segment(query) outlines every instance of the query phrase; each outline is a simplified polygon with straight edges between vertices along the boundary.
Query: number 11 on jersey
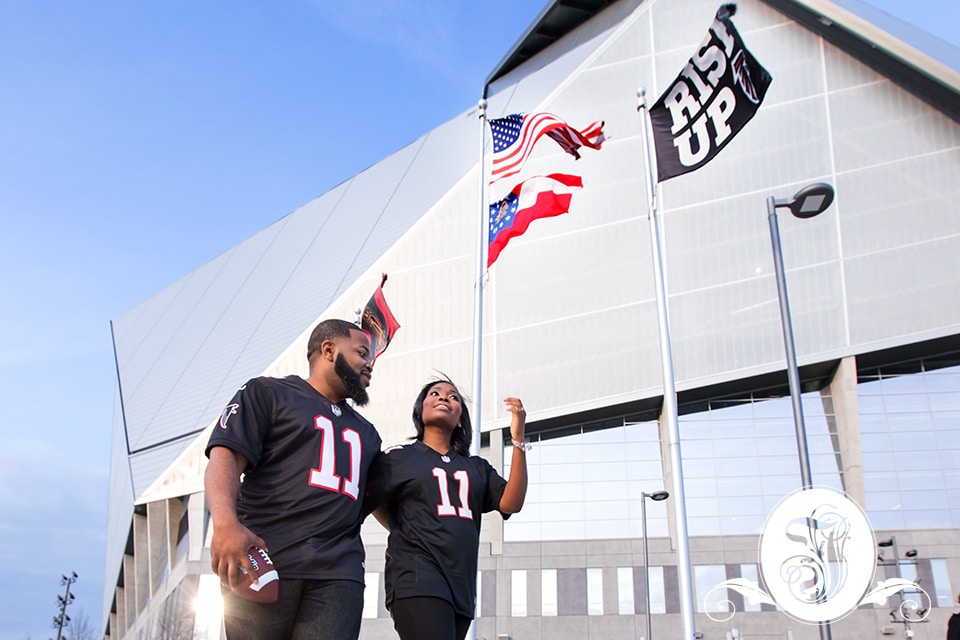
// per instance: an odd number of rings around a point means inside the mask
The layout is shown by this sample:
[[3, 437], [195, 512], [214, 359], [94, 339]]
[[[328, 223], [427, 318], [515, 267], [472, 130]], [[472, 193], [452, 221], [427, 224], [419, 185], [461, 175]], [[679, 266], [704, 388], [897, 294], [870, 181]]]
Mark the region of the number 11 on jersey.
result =
[[449, 493], [447, 473], [444, 469], [436, 467], [432, 469], [432, 474], [437, 478], [441, 502], [437, 506], [437, 516], [452, 516], [459, 515], [459, 517], [472, 520], [473, 514], [469, 507], [469, 477], [466, 470], [456, 470], [453, 475], [458, 482], [460, 507], [456, 508], [452, 505]]

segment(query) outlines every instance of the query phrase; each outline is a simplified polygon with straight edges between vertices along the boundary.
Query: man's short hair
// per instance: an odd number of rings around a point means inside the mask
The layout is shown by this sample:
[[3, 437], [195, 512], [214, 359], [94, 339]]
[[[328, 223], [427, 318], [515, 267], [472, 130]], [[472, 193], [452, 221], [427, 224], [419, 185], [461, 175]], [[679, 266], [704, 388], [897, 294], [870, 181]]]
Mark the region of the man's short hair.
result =
[[339, 319], [327, 319], [318, 324], [312, 332], [308, 342], [307, 353], [308, 362], [312, 361], [313, 357], [320, 352], [323, 341], [332, 340], [338, 338], [351, 338], [351, 331], [361, 331], [360, 327], [353, 323]]

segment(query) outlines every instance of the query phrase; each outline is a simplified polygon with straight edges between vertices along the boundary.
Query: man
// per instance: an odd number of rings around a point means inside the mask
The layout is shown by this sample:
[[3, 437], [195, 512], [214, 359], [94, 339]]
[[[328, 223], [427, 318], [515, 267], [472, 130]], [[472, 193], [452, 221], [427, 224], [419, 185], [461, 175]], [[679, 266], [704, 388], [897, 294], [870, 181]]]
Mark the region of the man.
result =
[[[345, 401], [349, 398], [358, 406], [366, 405], [373, 364], [369, 338], [359, 327], [346, 321], [332, 319], [321, 322], [312, 333], [308, 343], [309, 377], [254, 378], [239, 390], [223, 412], [205, 451], [210, 460], [205, 474], [205, 493], [214, 528], [211, 546], [211, 568], [221, 578], [226, 632], [228, 639], [305, 638], [340, 640], [358, 637], [363, 603], [364, 551], [360, 538], [361, 508], [369, 467], [382, 448], [378, 432]], [[279, 575], [279, 598], [274, 604], [261, 604], [240, 598], [230, 589], [248, 585], [251, 579], [240, 571], [241, 564], [253, 576], [246, 550], [255, 545], [267, 550]]]

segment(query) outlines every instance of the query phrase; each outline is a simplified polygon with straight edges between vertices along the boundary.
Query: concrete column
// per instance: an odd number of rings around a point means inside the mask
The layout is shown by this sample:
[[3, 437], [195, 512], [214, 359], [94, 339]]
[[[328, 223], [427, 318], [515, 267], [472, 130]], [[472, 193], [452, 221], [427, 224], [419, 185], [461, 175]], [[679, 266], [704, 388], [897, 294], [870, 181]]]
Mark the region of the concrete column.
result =
[[[133, 531], [134, 553], [132, 560], [132, 575], [127, 576], [132, 579], [125, 583], [126, 588], [135, 594], [135, 615], [138, 616], [145, 606], [150, 592], [149, 578], [150, 574], [150, 552], [147, 517], [134, 512], [133, 519]], [[132, 619], [131, 612], [128, 611], [128, 619]]]
[[[489, 434], [489, 450], [485, 456], [492, 466], [503, 474], [504, 470], [504, 458], [503, 447], [504, 439], [502, 429], [493, 429]], [[490, 536], [490, 551], [492, 556], [500, 556], [503, 552], [503, 519], [497, 514], [490, 514], [489, 528]]]
[[187, 502], [188, 518], [188, 529], [189, 547], [187, 557], [188, 561], [197, 561], [201, 560], [205, 542], [206, 511], [205, 498], [204, 493], [196, 493], [190, 495]]
[[865, 508], [864, 482], [858, 401], [856, 358], [852, 356], [842, 359], [828, 387], [820, 392], [842, 481], [842, 485], [849, 498]]
[[[657, 420], [660, 449], [660, 453], [664, 476], [664, 489], [669, 490], [673, 484], [672, 480], [673, 470], [671, 466], [671, 462], [669, 448], [669, 439], [667, 431], [667, 426], [661, 409], [661, 413]], [[668, 532], [672, 551], [677, 548], [676, 539], [676, 517], [672, 508], [667, 508]]]
[[[158, 590], [160, 579], [165, 567], [169, 567], [169, 556], [166, 552], [167, 538], [167, 525], [166, 500], [154, 502], [146, 504], [147, 514], [146, 520], [147, 528], [147, 561], [148, 571], [147, 582], [151, 598]], [[137, 554], [142, 553], [139, 548]]]
[[180, 522], [184, 514], [184, 499], [177, 497], [165, 501], [166, 505], [167, 529], [167, 538], [168, 572], [172, 572], [177, 560], [178, 537]]

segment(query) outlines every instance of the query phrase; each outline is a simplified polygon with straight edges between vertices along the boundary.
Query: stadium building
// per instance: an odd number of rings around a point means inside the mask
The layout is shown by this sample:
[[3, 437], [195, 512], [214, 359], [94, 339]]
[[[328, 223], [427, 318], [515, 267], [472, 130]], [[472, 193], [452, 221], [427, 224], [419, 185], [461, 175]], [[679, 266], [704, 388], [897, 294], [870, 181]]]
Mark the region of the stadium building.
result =
[[[735, 578], [758, 580], [758, 548], [766, 520], [782, 499], [802, 486], [766, 200], [789, 197], [810, 182], [833, 184], [837, 198], [824, 214], [808, 219], [779, 216], [813, 484], [843, 491], [864, 509], [879, 545], [876, 577], [915, 580], [930, 598], [922, 621], [903, 622], [896, 594], [882, 604], [864, 604], [831, 625], [832, 638], [943, 637], [960, 579], [960, 50], [854, 0], [742, 0], [733, 19], [746, 45], [774, 78], [755, 118], [706, 167], [659, 184], [659, 219], [677, 405], [680, 467], [672, 462], [658, 324], [658, 296], [646, 192], [648, 170], [636, 93], [642, 84], [654, 98], [668, 88], [703, 39], [720, 4], [713, 0], [552, 0], [486, 80], [487, 117], [547, 111], [578, 127], [603, 119], [607, 140], [577, 161], [545, 137], [516, 178], [559, 172], [583, 176], [567, 215], [535, 222], [524, 236], [515, 238], [483, 278], [482, 451], [496, 466], [509, 459], [508, 417], [498, 399], [515, 394], [528, 408], [530, 486], [525, 508], [507, 521], [485, 516], [480, 555], [477, 638], [643, 638], [682, 638], [683, 577], [690, 576], [698, 638], [822, 638], [820, 628], [719, 584]], [[475, 106], [254, 235], [113, 321], [117, 379], [103, 609], [106, 638], [219, 638], [218, 581], [209, 568], [210, 527], [203, 494], [204, 444], [225, 403], [248, 378], [306, 373], [306, 338], [319, 319], [354, 317], [387, 272], [385, 294], [402, 327], [376, 367], [367, 415], [389, 444], [411, 437], [410, 409], [419, 385], [440, 370], [471, 389], [480, 186], [480, 120]], [[383, 603], [384, 531], [373, 521], [366, 523], [367, 580], [362, 639], [396, 637]], [[682, 477], [684, 504], [646, 499], [653, 492], [669, 490]], [[517, 182], [510, 177], [485, 188], [490, 203]]]

